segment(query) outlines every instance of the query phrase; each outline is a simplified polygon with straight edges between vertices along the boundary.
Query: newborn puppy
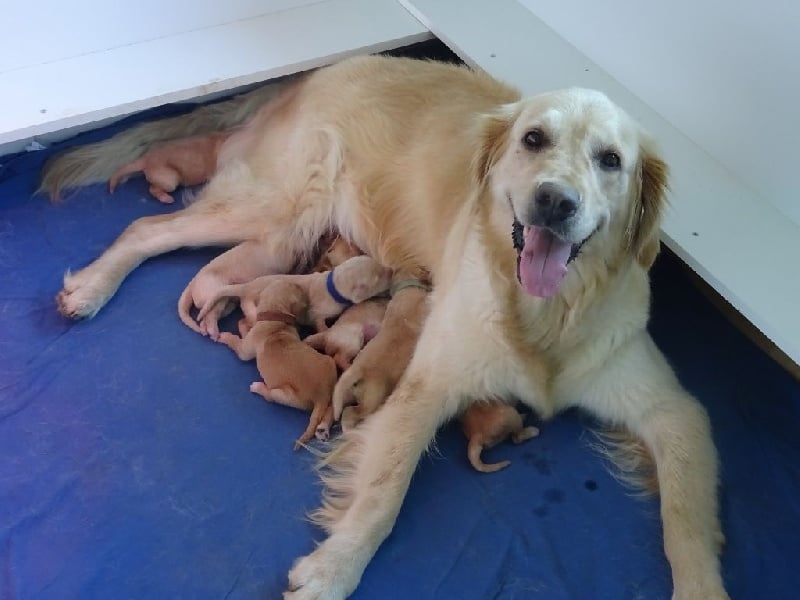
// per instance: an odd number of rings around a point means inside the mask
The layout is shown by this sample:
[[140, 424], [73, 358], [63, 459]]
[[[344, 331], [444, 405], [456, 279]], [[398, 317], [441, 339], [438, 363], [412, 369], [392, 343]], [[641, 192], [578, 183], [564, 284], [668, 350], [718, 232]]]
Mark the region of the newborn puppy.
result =
[[[197, 319], [201, 324], [198, 330], [214, 338], [217, 331], [217, 313], [212, 312], [221, 301], [227, 304], [229, 298], [239, 298], [242, 311], [251, 323], [256, 320], [257, 307], [269, 293], [265, 285], [277, 280], [288, 280], [302, 288], [309, 299], [308, 311], [300, 317], [300, 324], [312, 324], [319, 332], [327, 329], [326, 320], [337, 316], [350, 306], [364, 301], [387, 290], [391, 280], [391, 272], [370, 257], [361, 255], [349, 259], [330, 272], [298, 275], [286, 274], [261, 276], [247, 283], [223, 286], [210, 295], [198, 314]], [[179, 303], [179, 312], [185, 323], [191, 322], [187, 303]]]
[[241, 337], [225, 332], [220, 333], [218, 340], [235, 351], [241, 360], [255, 359], [263, 381], [252, 383], [249, 390], [262, 396], [267, 400], [311, 412], [308, 427], [295, 443], [295, 450], [316, 435], [318, 439], [328, 440], [332, 414], [329, 410], [332, 392], [337, 376], [337, 371], [334, 361], [329, 357], [319, 353], [301, 341], [296, 327], [298, 318], [307, 308], [308, 298], [303, 288], [287, 280], [271, 280], [264, 288], [265, 293], [258, 304], [256, 318], [252, 323], [240, 322]]
[[333, 358], [339, 368], [344, 371], [350, 367], [353, 360], [365, 345], [379, 333], [389, 299], [380, 298], [365, 301], [346, 309], [332, 326], [327, 330], [308, 336], [304, 341], [314, 348]]
[[235, 307], [235, 303], [231, 301], [219, 302], [211, 314], [207, 315], [202, 323], [198, 324], [189, 314], [192, 306], [203, 306], [209, 298], [226, 285], [251, 281], [270, 269], [270, 257], [265, 254], [265, 244], [260, 240], [248, 240], [221, 254], [204, 266], [192, 279], [183, 291], [178, 301], [178, 313], [181, 321], [191, 329], [203, 335], [208, 335], [214, 339], [219, 335], [218, 320], [231, 312]]
[[471, 464], [476, 470], [485, 473], [498, 471], [510, 465], [511, 461], [507, 460], [491, 464], [482, 463], [481, 453], [484, 448], [488, 449], [500, 443], [510, 436], [513, 442], [517, 444], [536, 436], [540, 431], [534, 426], [524, 427], [523, 417], [514, 407], [502, 402], [492, 401], [475, 403], [469, 406], [461, 418], [462, 429], [468, 440], [468, 457]]
[[364, 253], [355, 245], [337, 235], [332, 241], [322, 255], [317, 263], [311, 270], [311, 272], [325, 272], [331, 270], [343, 263], [350, 258], [361, 255]]
[[108, 183], [112, 194], [119, 182], [128, 176], [141, 171], [150, 185], [149, 193], [163, 203], [172, 203], [175, 199], [170, 195], [179, 185], [187, 186], [198, 185], [206, 182], [216, 170], [219, 148], [230, 134], [218, 132], [165, 142], [154, 147], [138, 159], [122, 167], [113, 174]]
[[428, 286], [417, 280], [406, 280], [399, 282], [407, 285], [401, 288], [397, 284], [393, 285], [394, 292], [386, 310], [384, 319], [379, 332], [356, 356], [351, 366], [343, 373], [335, 387], [333, 397], [334, 418], [341, 418], [345, 407], [352, 404], [358, 405], [348, 410], [346, 418], [342, 418], [342, 429], [346, 430], [354, 426], [361, 420], [378, 409], [394, 389], [411, 359], [423, 324], [428, 313]]

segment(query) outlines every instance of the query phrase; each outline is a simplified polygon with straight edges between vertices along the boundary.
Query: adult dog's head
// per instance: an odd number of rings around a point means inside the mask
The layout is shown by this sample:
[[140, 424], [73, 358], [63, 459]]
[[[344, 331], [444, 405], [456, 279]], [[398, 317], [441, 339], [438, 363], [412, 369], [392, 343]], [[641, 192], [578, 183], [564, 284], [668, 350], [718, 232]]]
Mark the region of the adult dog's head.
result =
[[571, 89], [541, 95], [503, 106], [494, 113], [483, 117], [479, 146], [474, 165], [479, 184], [487, 186], [495, 201], [503, 205], [503, 214], [511, 213], [508, 224], [519, 254], [517, 279], [529, 295], [548, 297], [556, 294], [573, 261], [592, 254], [609, 263], [631, 256], [646, 268], [652, 264], [658, 249], [658, 234], [667, 181], [667, 166], [654, 152], [647, 137], [632, 119], [600, 92], [582, 89]]

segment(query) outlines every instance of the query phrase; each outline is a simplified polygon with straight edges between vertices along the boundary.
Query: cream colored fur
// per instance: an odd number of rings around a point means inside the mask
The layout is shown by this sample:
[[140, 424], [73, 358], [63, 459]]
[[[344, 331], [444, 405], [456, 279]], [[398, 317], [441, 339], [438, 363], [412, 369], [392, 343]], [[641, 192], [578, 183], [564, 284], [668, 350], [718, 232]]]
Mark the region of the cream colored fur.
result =
[[[316, 516], [330, 536], [291, 569], [286, 600], [341, 599], [353, 592], [372, 556], [392, 529], [418, 459], [441, 424], [479, 398], [519, 398], [545, 419], [577, 405], [612, 425], [622, 425], [645, 443], [657, 466], [666, 553], [672, 569], [675, 599], [725, 599], [719, 566], [716, 455], [705, 410], [683, 389], [647, 332], [649, 290], [646, 270], [655, 256], [667, 169], [637, 125], [601, 93], [577, 88], [526, 99], [484, 74], [456, 66], [393, 58], [361, 57], [316, 72], [295, 86], [280, 106], [259, 115], [224, 145], [225, 164], [192, 206], [173, 215], [137, 221], [92, 265], [66, 278], [59, 302], [62, 313], [75, 317], [91, 316], [108, 301], [129, 271], [148, 257], [185, 245], [243, 243], [216, 260], [235, 262], [254, 247], [260, 249], [247, 277], [291, 270], [330, 227], [403, 277], [428, 268], [433, 280], [429, 314], [410, 364], [385, 406], [348, 435], [327, 460], [325, 499]], [[581, 204], [570, 233], [572, 242], [594, 231], [552, 299], [528, 297], [517, 282], [510, 232], [514, 216], [522, 221], [538, 182], [565, 182], [580, 192]], [[532, 128], [544, 128], [555, 142], [535, 153], [523, 146], [522, 138]], [[621, 168], [612, 172], [599, 168], [598, 154], [612, 147], [621, 155]]]
[[[279, 274], [262, 276], [245, 283], [224, 285], [211, 294], [198, 313], [196, 323], [189, 314], [184, 292], [179, 303], [179, 316], [186, 325], [201, 333], [210, 335], [214, 340], [219, 335], [217, 317], [226, 310], [230, 298], [239, 298], [242, 311], [251, 323], [256, 320], [257, 305], [263, 292], [273, 280], [288, 280], [303, 289], [309, 299], [308, 311], [297, 319], [301, 324], [312, 325], [319, 331], [327, 330], [326, 320], [339, 316], [347, 307], [332, 296], [327, 287], [328, 271], [305, 274]], [[387, 291], [391, 282], [391, 272], [369, 256], [358, 255], [346, 260], [332, 271], [333, 282], [336, 289], [345, 299], [357, 304]]]

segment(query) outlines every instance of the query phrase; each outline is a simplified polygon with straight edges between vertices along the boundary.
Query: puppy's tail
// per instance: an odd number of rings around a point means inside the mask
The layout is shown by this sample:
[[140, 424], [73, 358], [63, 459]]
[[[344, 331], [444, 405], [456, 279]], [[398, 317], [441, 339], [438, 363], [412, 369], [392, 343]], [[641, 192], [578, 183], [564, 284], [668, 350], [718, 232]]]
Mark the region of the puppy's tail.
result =
[[137, 160], [155, 143], [230, 129], [243, 124], [265, 103], [277, 97], [290, 83], [293, 78], [286, 78], [227, 100], [200, 107], [187, 114], [140, 124], [103, 141], [70, 149], [51, 158], [44, 166], [38, 193], [47, 193], [53, 202], [60, 201], [63, 190], [109, 180], [121, 167]]
[[191, 317], [190, 312], [191, 308], [193, 305], [193, 299], [190, 291], [193, 284], [190, 282], [183, 291], [178, 302], [178, 313], [181, 320], [186, 326], [200, 334], [203, 335], [203, 332], [199, 326], [197, 321]]
[[113, 173], [109, 180], [109, 191], [113, 194], [120, 180], [132, 174], [143, 170], [145, 165], [145, 158], [140, 158], [122, 167]]
[[323, 420], [329, 407], [329, 404], [317, 402], [313, 407], [307, 428], [301, 436], [295, 443], [293, 449], [297, 450], [305, 445], [310, 440], [314, 437], [318, 427]]
[[468, 446], [468, 457], [471, 465], [479, 472], [488, 473], [499, 471], [507, 467], [512, 463], [508, 460], [497, 462], [498, 463], [487, 464], [482, 461], [481, 455], [483, 448], [480, 442], [476, 439], [470, 439]]

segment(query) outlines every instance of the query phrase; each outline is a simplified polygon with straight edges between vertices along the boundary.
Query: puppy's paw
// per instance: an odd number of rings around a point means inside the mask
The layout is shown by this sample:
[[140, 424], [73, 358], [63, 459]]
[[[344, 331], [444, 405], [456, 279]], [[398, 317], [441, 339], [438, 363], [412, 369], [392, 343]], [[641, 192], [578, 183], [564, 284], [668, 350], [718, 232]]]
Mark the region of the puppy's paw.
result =
[[272, 401], [268, 394], [269, 394], [269, 390], [266, 385], [263, 381], [257, 381], [250, 384], [250, 391], [261, 396], [266, 400], [270, 402]]
[[106, 282], [101, 278], [92, 276], [91, 271], [87, 268], [73, 275], [69, 272], [65, 273], [63, 289], [55, 296], [58, 311], [67, 318], [75, 319], [92, 318], [108, 301], [112, 297], [118, 286], [113, 283]]
[[311, 554], [297, 561], [289, 574], [289, 584], [288, 589], [283, 596], [284, 600], [343, 600], [354, 591], [360, 580], [361, 570], [357, 565], [358, 561], [354, 561], [351, 552], [337, 550], [333, 538], [329, 538]]
[[208, 311], [199, 322], [200, 329], [203, 334], [209, 336], [213, 341], [218, 341], [220, 335], [219, 326], [219, 321], [225, 313], [226, 303], [220, 302]]
[[320, 424], [315, 431], [315, 438], [320, 441], [327, 442], [330, 438], [330, 429], [329, 425], [325, 424]]

